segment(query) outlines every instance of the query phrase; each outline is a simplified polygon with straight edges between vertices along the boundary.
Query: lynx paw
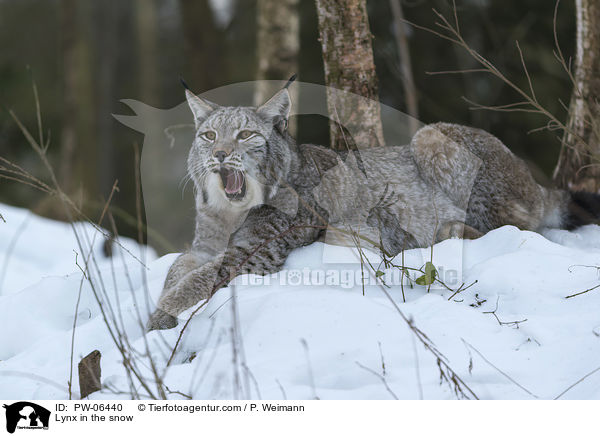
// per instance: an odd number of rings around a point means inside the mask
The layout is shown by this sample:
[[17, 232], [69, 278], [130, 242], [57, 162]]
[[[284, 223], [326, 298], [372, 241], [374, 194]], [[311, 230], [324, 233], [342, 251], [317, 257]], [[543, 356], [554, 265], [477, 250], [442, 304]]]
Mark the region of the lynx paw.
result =
[[148, 321], [145, 329], [149, 332], [153, 330], [164, 330], [174, 328], [178, 323], [177, 319], [171, 315], [159, 309], [157, 309], [150, 317]]
[[476, 239], [482, 236], [483, 234], [477, 230], [461, 222], [457, 221], [452, 221], [444, 224], [441, 227], [438, 231], [436, 241], [440, 241], [452, 238], [471, 239]]

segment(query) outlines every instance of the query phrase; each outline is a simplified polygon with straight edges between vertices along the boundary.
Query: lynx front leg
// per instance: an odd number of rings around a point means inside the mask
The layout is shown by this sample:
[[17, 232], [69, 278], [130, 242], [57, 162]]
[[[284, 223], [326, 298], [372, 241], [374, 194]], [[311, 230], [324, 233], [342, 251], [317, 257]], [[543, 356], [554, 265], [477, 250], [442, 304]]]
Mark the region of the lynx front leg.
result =
[[177, 325], [177, 316], [186, 309], [201, 300], [209, 297], [211, 292], [218, 267], [214, 262], [205, 262], [197, 255], [191, 252], [180, 255], [172, 265], [166, 278], [162, 293], [158, 302], [156, 311], [151, 316], [147, 324], [147, 330], [170, 329]]
[[148, 324], [148, 330], [171, 328], [177, 324], [176, 316], [188, 308], [193, 306], [201, 300], [210, 298], [217, 289], [226, 286], [233, 277], [244, 273], [267, 274], [279, 271], [292, 250], [316, 241], [321, 231], [320, 220], [303, 210], [295, 218], [291, 218], [282, 212], [270, 206], [263, 206], [253, 210], [241, 228], [232, 236], [229, 246], [223, 255], [210, 262], [202, 264], [192, 253], [180, 256], [172, 267], [165, 283], [165, 287], [157, 305], [158, 309], [152, 316]]

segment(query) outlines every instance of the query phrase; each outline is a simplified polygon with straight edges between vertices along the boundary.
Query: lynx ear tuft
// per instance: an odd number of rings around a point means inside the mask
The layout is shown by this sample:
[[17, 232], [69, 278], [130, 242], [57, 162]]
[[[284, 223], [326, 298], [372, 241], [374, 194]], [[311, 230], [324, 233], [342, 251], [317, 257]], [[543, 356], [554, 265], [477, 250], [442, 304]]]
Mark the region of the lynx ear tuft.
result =
[[188, 90], [190, 89], [188, 85], [185, 80], [184, 80], [182, 76], [179, 77], [181, 83], [184, 88], [184, 89]]
[[221, 106], [203, 99], [199, 97], [194, 94], [188, 89], [186, 89], [185, 94], [190, 108], [193, 114], [196, 127], [198, 127], [205, 120], [207, 116], [215, 110]]
[[277, 93], [261, 106], [257, 108], [257, 113], [262, 116], [273, 121], [274, 124], [278, 124], [281, 120], [288, 120], [291, 109], [291, 102], [289, 93], [287, 87], [286, 87], [277, 92]]
[[295, 72], [288, 80], [286, 84], [283, 88], [285, 89], [289, 88], [296, 79], [297, 78], [297, 74]]

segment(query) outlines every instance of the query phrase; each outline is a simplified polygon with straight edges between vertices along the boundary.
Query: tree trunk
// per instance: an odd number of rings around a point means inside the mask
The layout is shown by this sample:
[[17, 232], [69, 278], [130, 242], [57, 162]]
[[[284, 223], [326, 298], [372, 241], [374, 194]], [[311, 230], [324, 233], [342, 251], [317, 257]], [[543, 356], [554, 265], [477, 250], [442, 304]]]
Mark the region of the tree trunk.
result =
[[185, 53], [191, 68], [191, 78], [186, 78], [193, 90], [198, 93], [209, 90], [220, 85], [223, 81], [224, 67], [223, 63], [224, 55], [224, 35], [217, 29], [213, 16], [213, 12], [207, 0], [180, 0], [179, 2], [185, 45]]
[[569, 106], [568, 130], [563, 137], [563, 142], [559, 160], [554, 172], [554, 180], [560, 187], [593, 192], [598, 192], [600, 188], [600, 107], [598, 101], [600, 97], [600, 3], [596, 0], [576, 0], [577, 28], [577, 39], [574, 89]]
[[415, 134], [419, 127], [418, 114], [418, 104], [416, 87], [414, 81], [412, 71], [412, 65], [409, 47], [405, 29], [406, 24], [404, 21], [404, 17], [401, 2], [401, 0], [390, 0], [390, 5], [394, 19], [394, 31], [398, 53], [398, 61], [400, 65], [407, 112], [410, 117], [410, 124], [411, 134]]
[[[336, 149], [363, 148], [384, 145], [383, 134], [378, 97], [378, 86], [371, 41], [372, 37], [369, 26], [365, 0], [316, 0], [319, 28], [327, 90], [328, 111], [330, 116], [330, 134], [331, 146]], [[339, 92], [332, 88], [359, 95], [365, 98], [358, 98]], [[350, 138], [347, 132], [352, 132], [354, 137]]]
[[[299, 29], [298, 0], [258, 0], [257, 5], [257, 49], [258, 63], [257, 80], [286, 80], [298, 71]], [[255, 105], [259, 105], [265, 102], [273, 94], [265, 82], [258, 82], [254, 98]], [[296, 88], [292, 87], [289, 92], [294, 93]], [[292, 94], [292, 101], [295, 101], [296, 94]]]
[[62, 63], [62, 93], [63, 97], [62, 118], [62, 126], [60, 140], [60, 162], [58, 168], [59, 177], [63, 190], [69, 194], [73, 194], [75, 175], [75, 155], [77, 147], [77, 116], [78, 112], [77, 101], [77, 78], [78, 70], [77, 45], [78, 39], [77, 16], [77, 0], [62, 0], [60, 4], [61, 10], [61, 41]]
[[157, 41], [158, 19], [157, 0], [136, 0], [136, 6], [135, 10], [136, 14], [137, 42], [139, 57], [139, 82], [141, 99], [147, 104], [157, 106], [159, 105], [159, 97], [157, 92], [159, 79], [158, 78], [158, 54]]
[[114, 121], [110, 115], [113, 104], [117, 99], [116, 90], [117, 58], [115, 54], [119, 51], [120, 40], [123, 36], [121, 23], [129, 4], [118, 0], [111, 0], [100, 3], [96, 2], [92, 3], [95, 14], [97, 46], [95, 55], [97, 60], [96, 83], [97, 100], [96, 102], [97, 162], [96, 161], [99, 193], [105, 198], [108, 196], [116, 178], [118, 163], [114, 131]]

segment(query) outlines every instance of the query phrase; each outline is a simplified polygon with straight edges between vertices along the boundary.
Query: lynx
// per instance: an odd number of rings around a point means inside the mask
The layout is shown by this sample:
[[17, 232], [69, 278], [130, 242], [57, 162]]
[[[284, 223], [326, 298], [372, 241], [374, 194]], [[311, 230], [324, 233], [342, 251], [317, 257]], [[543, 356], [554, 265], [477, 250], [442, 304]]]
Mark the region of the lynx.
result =
[[287, 85], [260, 107], [223, 107], [199, 97], [186, 89], [186, 98], [194, 117], [196, 134], [188, 158], [188, 173], [195, 186], [196, 215], [195, 236], [190, 250], [180, 255], [170, 268], [158, 304], [147, 325], [148, 330], [172, 328], [177, 325], [177, 316], [228, 283], [234, 276], [245, 273], [270, 274], [280, 270], [291, 251], [321, 239], [333, 229], [360, 230], [361, 237], [393, 256], [404, 249], [423, 247], [450, 237], [475, 238], [504, 224], [534, 231], [547, 227], [572, 228], [596, 221], [600, 211], [597, 196], [542, 187], [534, 179], [525, 163], [514, 155], [500, 140], [483, 130], [445, 123], [430, 124], [417, 131], [409, 144], [339, 152], [315, 145], [297, 145], [286, 129], [291, 107]]

